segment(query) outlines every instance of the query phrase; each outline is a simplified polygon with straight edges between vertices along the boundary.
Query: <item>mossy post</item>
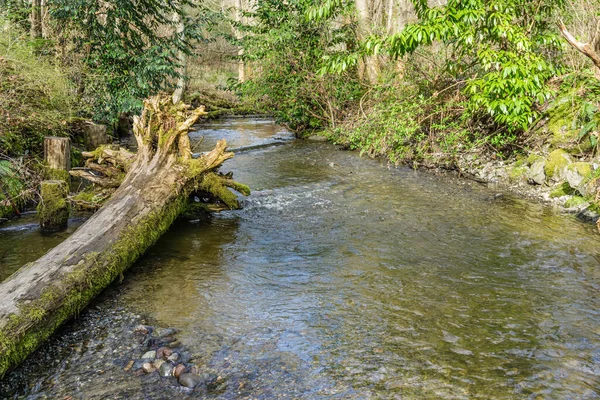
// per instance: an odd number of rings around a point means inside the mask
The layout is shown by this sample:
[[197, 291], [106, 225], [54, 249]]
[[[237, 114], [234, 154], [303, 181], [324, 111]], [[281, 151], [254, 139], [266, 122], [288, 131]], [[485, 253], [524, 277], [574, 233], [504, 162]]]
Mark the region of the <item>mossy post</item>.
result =
[[119, 276], [161, 236], [185, 207], [190, 193], [200, 185], [204, 175], [216, 169], [226, 160], [234, 156], [232, 152], [226, 152], [225, 140], [219, 141], [214, 150], [197, 159], [191, 157], [188, 131], [204, 112], [202, 108], [191, 112], [181, 103], [173, 105], [169, 96], [146, 99], [142, 115], [134, 119], [134, 132], [138, 145], [138, 152], [121, 185], [101, 208], [69, 238], [36, 261], [25, 266], [0, 285], [0, 376], [21, 362], [57, 329], [65, 321], [81, 312], [88, 302]]
[[66, 229], [68, 224], [68, 220], [70, 212], [70, 206], [67, 199], [69, 191], [67, 183], [61, 180], [42, 181], [40, 190], [41, 200], [38, 206], [38, 213], [41, 231], [47, 233], [58, 232]]

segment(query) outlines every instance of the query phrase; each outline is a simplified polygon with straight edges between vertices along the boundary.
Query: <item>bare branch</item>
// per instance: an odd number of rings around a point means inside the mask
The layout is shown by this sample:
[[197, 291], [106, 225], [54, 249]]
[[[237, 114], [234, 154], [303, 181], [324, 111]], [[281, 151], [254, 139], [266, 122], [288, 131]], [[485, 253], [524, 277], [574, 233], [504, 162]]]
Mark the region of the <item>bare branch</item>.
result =
[[567, 29], [562, 20], [559, 20], [558, 26], [560, 30], [562, 35], [567, 41], [570, 44], [579, 51], [592, 60], [595, 66], [600, 70], [600, 57], [589, 43], [583, 43], [578, 41]]

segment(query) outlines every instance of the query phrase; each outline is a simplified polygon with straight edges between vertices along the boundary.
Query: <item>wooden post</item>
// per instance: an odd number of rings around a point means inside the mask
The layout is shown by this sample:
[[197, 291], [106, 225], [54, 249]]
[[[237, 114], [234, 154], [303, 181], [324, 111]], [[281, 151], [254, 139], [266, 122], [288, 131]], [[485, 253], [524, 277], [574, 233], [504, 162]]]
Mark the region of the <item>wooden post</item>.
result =
[[70, 154], [70, 139], [62, 137], [46, 137], [44, 141], [44, 152], [45, 160], [49, 168], [56, 170], [69, 171], [71, 167]]
[[62, 180], [49, 180], [41, 182], [41, 201], [38, 207], [38, 212], [41, 230], [48, 233], [61, 231], [67, 228], [70, 211], [70, 206], [67, 198], [69, 191], [67, 183]]

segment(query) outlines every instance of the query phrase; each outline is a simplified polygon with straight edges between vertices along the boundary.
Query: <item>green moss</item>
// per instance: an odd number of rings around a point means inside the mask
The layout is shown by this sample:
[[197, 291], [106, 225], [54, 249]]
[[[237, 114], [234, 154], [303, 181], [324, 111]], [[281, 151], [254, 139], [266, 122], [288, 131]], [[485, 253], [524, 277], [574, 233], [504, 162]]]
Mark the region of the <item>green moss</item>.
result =
[[571, 163], [571, 159], [567, 152], [561, 149], [558, 149], [553, 151], [547, 156], [546, 163], [544, 170], [545, 173], [548, 178], [552, 178], [563, 170]]
[[576, 162], [571, 164], [567, 167], [569, 170], [576, 171], [577, 173], [585, 178], [589, 178], [591, 177], [593, 172], [593, 168], [591, 164], [586, 162]]
[[42, 181], [41, 188], [41, 201], [37, 209], [41, 227], [43, 231], [50, 232], [58, 231], [66, 228], [70, 212], [70, 205], [67, 199], [69, 190], [66, 182], [59, 180]]
[[93, 202], [96, 195], [93, 190], [86, 190], [79, 192], [73, 196], [73, 200], [78, 200], [88, 202]]
[[510, 170], [509, 175], [509, 180], [514, 183], [520, 181], [526, 177], [528, 171], [528, 167], [525, 165], [519, 165], [515, 164], [515, 166]]
[[[226, 186], [231, 186], [234, 184], [226, 182], [226, 179], [212, 172], [204, 175], [198, 186], [198, 190], [209, 193], [214, 196], [225, 204], [231, 209], [236, 209], [240, 207], [236, 194], [230, 191]], [[246, 188], [249, 193], [249, 189], [246, 185]]]
[[551, 135], [550, 142], [554, 148], [561, 147], [568, 147], [577, 142], [578, 130], [573, 127], [573, 123], [576, 119], [577, 115], [577, 109], [574, 105], [576, 94], [574, 90], [560, 97], [555, 100], [547, 111], [547, 120], [545, 127]]
[[578, 196], [573, 196], [565, 202], [565, 207], [567, 207], [567, 208], [580, 206], [582, 204], [586, 203], [587, 201], [584, 197]]
[[56, 169], [48, 168], [44, 171], [44, 179], [47, 180], [60, 180], [65, 182], [70, 183], [70, 175], [68, 171]]
[[534, 164], [537, 161], [541, 159], [543, 159], [543, 157], [535, 154], [530, 154], [527, 159], [527, 164], [530, 166]]
[[554, 198], [572, 194], [576, 191], [570, 187], [568, 183], [569, 182], [564, 182], [551, 191], [550, 196], [550, 197]]
[[516, 161], [514, 165], [514, 167], [519, 168], [525, 166], [527, 166], [528, 162], [528, 158], [523, 157], [519, 157]]
[[75, 147], [71, 147], [71, 166], [74, 167], [82, 167], [84, 164], [84, 158], [83, 158], [81, 150], [80, 150]]

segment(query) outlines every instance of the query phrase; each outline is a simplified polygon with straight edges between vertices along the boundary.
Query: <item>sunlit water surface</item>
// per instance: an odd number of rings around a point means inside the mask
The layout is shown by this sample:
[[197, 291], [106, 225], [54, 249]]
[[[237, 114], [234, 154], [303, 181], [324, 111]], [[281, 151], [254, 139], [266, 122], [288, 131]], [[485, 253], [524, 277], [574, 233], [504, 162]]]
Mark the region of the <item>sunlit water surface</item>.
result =
[[[243, 210], [221, 213], [204, 222], [178, 222], [153, 248], [78, 321], [69, 324], [21, 368], [5, 378], [6, 396], [97, 398], [177, 398], [181, 396], [219, 398], [375, 398], [510, 399], [515, 398], [600, 399], [600, 239], [594, 228], [539, 204], [528, 203], [474, 183], [386, 165], [336, 148], [332, 145], [293, 140], [289, 133], [265, 119], [232, 119], [207, 124], [191, 135], [198, 151], [206, 151], [222, 136], [235, 148], [286, 140], [288, 144], [240, 153], [222, 168], [254, 189]], [[117, 343], [126, 343], [138, 318], [181, 330], [178, 337], [205, 367], [228, 379], [226, 387], [218, 392], [182, 394], [162, 382], [126, 374], [110, 350]], [[63, 239], [66, 235], [41, 237], [31, 225], [20, 224], [0, 227], [0, 280]]]

